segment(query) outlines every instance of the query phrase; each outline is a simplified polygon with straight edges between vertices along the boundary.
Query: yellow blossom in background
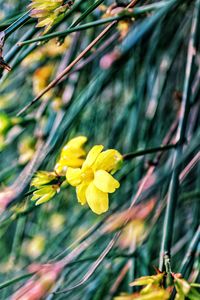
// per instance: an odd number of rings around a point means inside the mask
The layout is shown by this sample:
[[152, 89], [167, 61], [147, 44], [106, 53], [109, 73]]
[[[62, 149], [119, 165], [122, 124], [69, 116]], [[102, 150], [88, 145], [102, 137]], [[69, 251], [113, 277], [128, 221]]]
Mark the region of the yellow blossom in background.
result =
[[133, 220], [127, 224], [123, 229], [118, 241], [119, 244], [121, 248], [129, 248], [132, 244], [136, 245], [142, 242], [145, 236], [145, 231], [146, 227], [145, 226], [145, 222], [142, 220]]
[[53, 111], [58, 111], [62, 108], [63, 104], [62, 98], [60, 97], [54, 97], [51, 103], [51, 107], [55, 110]]
[[[123, 249], [135, 246], [142, 242], [146, 236], [147, 232], [146, 219], [152, 211], [155, 205], [155, 199], [151, 198], [148, 202], [136, 205], [130, 209], [127, 209], [121, 212], [113, 214], [107, 219], [104, 228], [104, 233], [109, 233], [117, 230], [122, 229], [118, 242], [119, 246]], [[128, 219], [128, 224], [127, 222]]]
[[54, 213], [50, 216], [49, 223], [49, 227], [50, 227], [52, 231], [56, 233], [61, 231], [62, 230], [64, 225], [65, 219], [63, 215], [59, 213]]
[[12, 119], [5, 113], [0, 111], [0, 151], [2, 151], [6, 146], [6, 138], [7, 134], [12, 126], [13, 124]]
[[[119, 16], [124, 13], [125, 14], [129, 15], [129, 13], [131, 13], [131, 9], [126, 9], [123, 7], [117, 5], [117, 3], [114, 3], [111, 5], [105, 10], [105, 6], [104, 9], [100, 9], [105, 13], [102, 16], [102, 18], [108, 18], [116, 16]], [[125, 19], [122, 20], [118, 22], [117, 27], [118, 30], [120, 34], [120, 38], [122, 39], [125, 38], [129, 31], [131, 25], [134, 20], [132, 17], [130, 20], [130, 15], [129, 18]]]
[[107, 6], [103, 4], [101, 4], [98, 6], [98, 10], [102, 12], [105, 12], [107, 10]]
[[18, 146], [19, 156], [19, 163], [22, 164], [22, 165], [27, 163], [33, 156], [35, 152], [35, 140], [30, 136], [24, 136], [20, 141]]
[[72, 1], [65, 5], [63, 0], [32, 0], [31, 4], [29, 6], [30, 10], [31, 8], [30, 16], [38, 19], [38, 23], [37, 23], [36, 27], [45, 27], [44, 34], [48, 32], [55, 24], [63, 19], [67, 10], [68, 10], [70, 5], [72, 5]]
[[131, 24], [132, 23], [128, 20], [123, 20], [119, 22], [117, 26], [118, 29], [120, 33], [121, 38], [125, 38], [129, 31]]
[[[33, 76], [33, 92], [35, 96], [39, 94], [42, 90], [46, 88], [50, 81], [54, 71], [54, 66], [51, 64], [38, 68], [34, 73]], [[41, 99], [45, 100], [49, 100], [49, 99], [52, 95], [52, 91], [50, 90], [41, 97]]]
[[0, 112], [0, 135], [5, 135], [9, 129], [12, 125], [11, 119], [8, 117], [6, 113], [2, 112]]
[[64, 39], [64, 42], [60, 44], [58, 43], [57, 39], [52, 39], [48, 42], [46, 43], [42, 46], [38, 48], [34, 51], [29, 54], [22, 62], [23, 67], [24, 66], [28, 66], [34, 63], [42, 60], [42, 61], [46, 60], [47, 57], [52, 58], [54, 58], [60, 55], [64, 54], [64, 52], [68, 49], [71, 44], [71, 38], [72, 37], [68, 36]]
[[114, 179], [110, 173], [117, 169], [119, 164], [122, 160], [122, 156], [117, 150], [111, 149], [102, 152], [104, 146], [100, 145], [95, 145], [89, 152], [81, 168], [74, 168], [68, 167], [66, 174], [66, 179], [71, 185], [76, 187], [76, 190], [78, 201], [83, 205], [87, 203], [93, 212], [97, 214], [101, 214], [107, 211], [109, 206], [108, 195], [109, 193], [113, 193], [120, 185], [118, 181]]
[[58, 175], [60, 175], [64, 176], [68, 167], [70, 167], [77, 168], [82, 166], [86, 153], [86, 152], [83, 148], [84, 145], [87, 141], [87, 137], [83, 136], [79, 136], [70, 140], [63, 148], [59, 159], [54, 169]]
[[45, 246], [45, 238], [44, 236], [39, 234], [40, 235], [35, 235], [32, 240], [31, 240], [27, 242], [24, 248], [25, 253], [30, 257], [32, 258], [36, 258], [40, 256], [44, 250]]

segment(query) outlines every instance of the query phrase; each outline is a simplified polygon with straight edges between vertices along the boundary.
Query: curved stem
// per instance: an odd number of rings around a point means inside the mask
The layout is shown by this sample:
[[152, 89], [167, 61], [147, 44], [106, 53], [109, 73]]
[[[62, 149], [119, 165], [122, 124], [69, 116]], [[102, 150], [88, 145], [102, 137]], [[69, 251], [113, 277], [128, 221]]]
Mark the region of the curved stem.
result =
[[146, 155], [152, 153], [160, 152], [169, 150], [174, 148], [178, 145], [176, 144], [171, 144], [167, 145], [158, 147], [152, 148], [141, 150], [136, 151], [131, 153], [125, 154], [123, 155], [123, 159], [126, 160], [132, 159], [137, 157]]

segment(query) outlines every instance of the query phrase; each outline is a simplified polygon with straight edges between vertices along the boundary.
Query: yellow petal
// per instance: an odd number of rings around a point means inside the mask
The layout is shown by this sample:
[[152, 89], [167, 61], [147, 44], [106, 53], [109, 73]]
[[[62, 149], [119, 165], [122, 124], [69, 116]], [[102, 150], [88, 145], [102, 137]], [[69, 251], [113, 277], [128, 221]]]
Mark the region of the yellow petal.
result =
[[81, 169], [79, 168], [69, 168], [71, 167], [67, 168], [66, 177], [66, 178], [70, 185], [75, 186], [79, 185], [80, 184], [82, 180], [81, 175]]
[[86, 190], [86, 196], [87, 202], [92, 211], [97, 214], [101, 214], [107, 211], [108, 209], [109, 204], [108, 199], [108, 193], [105, 193], [101, 191], [97, 188], [96, 187], [93, 182], [91, 182]]
[[118, 181], [113, 178], [109, 173], [103, 170], [99, 170], [95, 172], [94, 181], [95, 186], [100, 190], [105, 193], [111, 193], [115, 192], [116, 189], [119, 188], [120, 185]]
[[113, 149], [111, 149], [101, 152], [95, 162], [94, 166], [95, 170], [99, 170], [101, 169], [106, 171], [109, 172], [117, 168], [117, 167], [121, 160], [122, 162], [122, 156], [117, 150]]
[[52, 20], [50, 17], [48, 18], [43, 19], [39, 22], [38, 23], [36, 26], [37, 27], [43, 27], [47, 25], [51, 22], [52, 22]]
[[56, 193], [55, 189], [49, 188], [47, 191], [44, 187], [44, 189], [39, 190], [35, 192], [34, 191], [34, 196], [30, 199], [33, 201], [37, 200], [35, 204], [36, 205], [38, 205], [48, 201], [52, 198], [53, 198]]
[[65, 158], [66, 157], [81, 157], [86, 155], [86, 151], [82, 148], [81, 147], [77, 148], [73, 147], [69, 147], [67, 144], [62, 150], [61, 155], [61, 157]]
[[103, 149], [104, 148], [103, 145], [97, 145], [93, 147], [92, 148], [89, 152], [84, 163], [83, 164], [83, 168], [85, 167], [92, 166]]
[[55, 169], [56, 173], [62, 176], [64, 176], [66, 172], [68, 166], [69, 167], [73, 168], [77, 168], [81, 167], [84, 161], [83, 159], [74, 157], [68, 158], [69, 157], [63, 158], [61, 157], [60, 159], [55, 166], [54, 171]]
[[157, 275], [147, 276], [143, 276], [139, 278], [138, 278], [134, 281], [129, 284], [131, 286], [138, 286], [152, 284], [159, 284], [162, 280], [164, 276], [164, 271], [163, 273], [155, 274]]
[[43, 196], [50, 193], [52, 191], [52, 187], [47, 185], [48, 186], [44, 186], [33, 192], [33, 197], [30, 199], [34, 201], [35, 200], [41, 197], [42, 196]]
[[47, 194], [43, 196], [40, 198], [39, 197], [39, 201], [38, 199], [35, 204], [36, 206], [49, 201], [52, 197], [53, 199], [53, 195], [54, 197], [55, 193], [49, 193], [51, 194]]
[[88, 187], [88, 185], [86, 184], [81, 184], [77, 186], [76, 191], [77, 196], [79, 204], [80, 202], [82, 206], [83, 205], [86, 203], [86, 190]]
[[79, 136], [77, 137], [76, 137], [72, 139], [68, 142], [66, 146], [75, 148], [79, 148], [85, 144], [87, 140], [87, 137], [83, 136]]
[[35, 175], [31, 183], [32, 186], [39, 187], [48, 183], [54, 180], [55, 178], [56, 180], [56, 174], [53, 172], [42, 171], [38, 171]]

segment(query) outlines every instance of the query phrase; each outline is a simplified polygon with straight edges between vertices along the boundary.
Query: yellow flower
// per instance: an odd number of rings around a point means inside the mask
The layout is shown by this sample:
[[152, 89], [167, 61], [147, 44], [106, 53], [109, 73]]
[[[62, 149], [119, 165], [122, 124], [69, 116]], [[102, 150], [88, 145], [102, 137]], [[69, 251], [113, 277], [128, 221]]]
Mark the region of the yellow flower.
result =
[[18, 146], [18, 150], [20, 155], [19, 158], [19, 163], [23, 165], [27, 163], [33, 156], [35, 152], [35, 140], [30, 136], [24, 136], [20, 141]]
[[54, 25], [58, 22], [63, 19], [67, 10], [72, 3], [64, 4], [64, 0], [32, 0], [31, 4], [28, 7], [32, 9], [30, 15], [30, 16], [38, 19], [38, 23], [36, 27], [45, 27], [44, 34], [48, 32], [51, 28]]
[[37, 234], [39, 235], [34, 236], [32, 240], [26, 244], [25, 250], [29, 257], [36, 258], [41, 255], [44, 249], [45, 245], [45, 239], [43, 235]]
[[70, 140], [64, 147], [61, 152], [60, 158], [59, 159], [54, 169], [55, 170], [57, 174], [62, 175], [64, 176], [68, 167], [77, 168], [82, 166], [86, 153], [84, 149], [83, 150], [83, 145], [86, 143], [87, 139], [85, 136], [79, 136]]
[[36, 188], [40, 188], [42, 186], [51, 182], [57, 178], [57, 174], [56, 176], [55, 172], [39, 171], [38, 171], [33, 179], [31, 183], [31, 186], [35, 186]]
[[33, 195], [31, 199], [32, 201], [36, 201], [35, 205], [39, 205], [48, 201], [54, 197], [57, 192], [59, 192], [59, 188], [56, 184], [55, 186], [51, 185], [47, 185], [39, 188], [34, 192], [33, 191]]
[[169, 291], [162, 288], [154, 288], [149, 292], [145, 294], [138, 293], [130, 294], [132, 295], [125, 294], [121, 294], [121, 295], [114, 298], [114, 300], [167, 300], [170, 298], [170, 294]]
[[164, 273], [158, 273], [158, 274], [150, 276], [143, 276], [137, 279], [129, 284], [131, 286], [141, 286], [145, 285], [149, 286], [150, 284], [150, 286], [155, 285], [160, 285], [160, 284], [162, 281], [164, 277]]
[[157, 275], [149, 276], [144, 276], [137, 279], [134, 282], [130, 283], [130, 286], [141, 286], [145, 285], [145, 288], [144, 288], [139, 292], [130, 295], [124, 294], [114, 298], [114, 300], [130, 300], [134, 299], [141, 300], [168, 300], [170, 297], [170, 289], [165, 289], [161, 287], [164, 276], [164, 273], [158, 273]]
[[[151, 294], [153, 291], [153, 296], [157, 295], [156, 294], [155, 292], [154, 294], [154, 290], [160, 288], [160, 284], [161, 286], [165, 273], [164, 275], [164, 271], [163, 273], [159, 273], [155, 275], [149, 276], [144, 276], [137, 279], [129, 284], [131, 286], [145, 286], [140, 292], [141, 295], [146, 294]], [[161, 295], [163, 290], [164, 293], [166, 291], [162, 289], [161, 289]], [[158, 298], [154, 298], [157, 299], [162, 299], [162, 297]], [[169, 299], [164, 297], [163, 295], [163, 299]], [[155, 299], [152, 297], [148, 299]]]
[[48, 201], [52, 198], [53, 198], [56, 193], [59, 192], [60, 188], [59, 183], [56, 183], [56, 181], [53, 185], [53, 181], [58, 179], [58, 176], [54, 173], [56, 172], [38, 171], [33, 179], [31, 183], [31, 186], [35, 186], [37, 189], [37, 190], [33, 192], [33, 195], [31, 199], [32, 201], [36, 201], [36, 205], [38, 205]]
[[[140, 226], [140, 221], [141, 222], [145, 222], [145, 221], [147, 217], [152, 211], [155, 205], [155, 199], [152, 198], [147, 202], [136, 205], [130, 209], [130, 208], [118, 213], [112, 214], [106, 221], [104, 228], [104, 232], [107, 233], [112, 232], [119, 229], [120, 228], [129, 220], [129, 222], [134, 221], [136, 221], [135, 226], [136, 224], [136, 229], [138, 233], [140, 227], [142, 229], [143, 226]], [[139, 238], [139, 234], [137, 234], [138, 239]]]
[[63, 215], [59, 213], [55, 213], [51, 215], [49, 222], [49, 226], [52, 230], [52, 231], [56, 233], [56, 232], [60, 232], [62, 229], [63, 228], [65, 219]]
[[119, 182], [112, 177], [110, 173], [116, 169], [118, 165], [122, 160], [122, 156], [117, 150], [111, 149], [102, 152], [104, 146], [100, 145], [95, 145], [89, 152], [81, 168], [68, 168], [66, 174], [66, 178], [71, 186], [76, 186], [76, 190], [78, 201], [83, 205], [87, 202], [92, 211], [97, 214], [101, 214], [107, 211], [109, 206], [108, 199], [108, 193], [113, 193], [120, 186]]
[[119, 239], [119, 244], [122, 249], [127, 248], [134, 244], [136, 245], [140, 243], [141, 243], [145, 236], [145, 222], [141, 220], [136, 220], [133, 220], [126, 225], [123, 229]]
[[12, 121], [11, 120], [4, 112], [0, 112], [0, 133], [1, 135], [5, 135], [8, 131], [12, 125]]
[[[34, 72], [33, 77], [33, 91], [35, 95], [38, 95], [42, 90], [46, 88], [49, 83], [52, 76], [54, 70], [54, 66], [51, 64], [41, 67]], [[50, 91], [43, 95], [42, 98], [44, 100], [48, 100], [52, 95], [52, 91]]]
[[117, 27], [120, 33], [121, 37], [121, 38], [125, 38], [129, 31], [131, 25], [130, 21], [126, 20], [121, 21], [119, 22]]
[[71, 44], [71, 40], [72, 40], [70, 36], [67, 36], [62, 44], [59, 44], [58, 40], [57, 39], [53, 39], [46, 43], [42, 46], [36, 49], [36, 50], [32, 52], [23, 60], [22, 65], [24, 66], [28, 66], [33, 63], [38, 62], [44, 61], [48, 58], [53, 58], [61, 55], [69, 48]]

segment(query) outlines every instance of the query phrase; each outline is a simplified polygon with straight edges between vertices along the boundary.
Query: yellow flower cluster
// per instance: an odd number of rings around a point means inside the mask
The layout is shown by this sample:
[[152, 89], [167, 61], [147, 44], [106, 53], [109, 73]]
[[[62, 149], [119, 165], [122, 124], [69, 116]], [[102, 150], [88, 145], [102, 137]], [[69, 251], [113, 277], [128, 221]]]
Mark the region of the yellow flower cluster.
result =
[[32, 0], [31, 5], [30, 3], [29, 7], [31, 10], [31, 14], [30, 12], [31, 17], [36, 18], [38, 19], [38, 23], [36, 27], [45, 27], [44, 34], [48, 32], [52, 27], [53, 26], [64, 18], [65, 14], [68, 9], [72, 4], [72, 1], [67, 1], [69, 3], [65, 3], [63, 2], [67, 2], [63, 0]]
[[122, 160], [122, 156], [116, 149], [110, 149], [103, 152], [103, 145], [97, 145], [92, 148], [86, 156], [86, 152], [83, 147], [87, 140], [86, 136], [79, 136], [71, 140], [63, 147], [59, 159], [54, 168], [54, 172], [48, 172], [42, 171], [38, 172], [32, 182], [32, 186], [36, 186], [37, 190], [33, 194], [32, 200], [37, 200], [36, 204], [40, 204], [49, 200], [58, 192], [63, 181], [59, 183], [59, 178], [64, 177], [70, 185], [76, 187], [77, 201], [83, 205], [87, 203], [93, 212], [97, 214], [101, 214], [107, 211], [109, 205], [108, 198], [108, 194], [114, 192], [120, 185], [118, 181], [111, 175], [118, 169]]
[[[173, 285], [166, 288], [164, 286], [164, 277], [167, 275], [163, 272], [164, 273], [159, 272], [155, 275], [149, 276], [144, 276], [137, 279], [130, 284], [130, 286], [145, 286], [140, 290], [142, 291], [131, 294], [126, 294], [124, 293], [119, 296], [115, 297], [114, 300], [134, 300], [132, 299], [141, 300], [169, 300], [171, 296], [173, 289]], [[199, 287], [199, 284], [191, 284], [187, 282], [184, 278], [181, 278], [181, 275], [172, 273], [172, 276], [174, 280], [174, 286], [176, 290], [176, 295], [175, 300], [185, 300], [187, 299], [192, 300], [196, 300], [200, 299], [200, 295], [198, 291], [192, 286]]]
[[119, 296], [115, 297], [114, 300], [131, 300], [135, 299], [140, 300], [168, 300], [170, 296], [170, 291], [167, 289], [165, 289], [161, 286], [164, 284], [162, 284], [164, 277], [165, 273], [159, 273], [156, 275], [148, 276], [144, 276], [137, 279], [134, 282], [130, 283], [130, 286], [145, 286], [141, 291], [136, 293], [130, 294], [126, 294], [124, 293]]
[[35, 176], [31, 183], [31, 185], [37, 188], [36, 191], [33, 192], [33, 195], [31, 199], [32, 201], [36, 201], [36, 205], [38, 205], [48, 201], [54, 197], [57, 192], [59, 192], [60, 187], [59, 184], [53, 184], [52, 182], [57, 179], [55, 172], [38, 171]]

